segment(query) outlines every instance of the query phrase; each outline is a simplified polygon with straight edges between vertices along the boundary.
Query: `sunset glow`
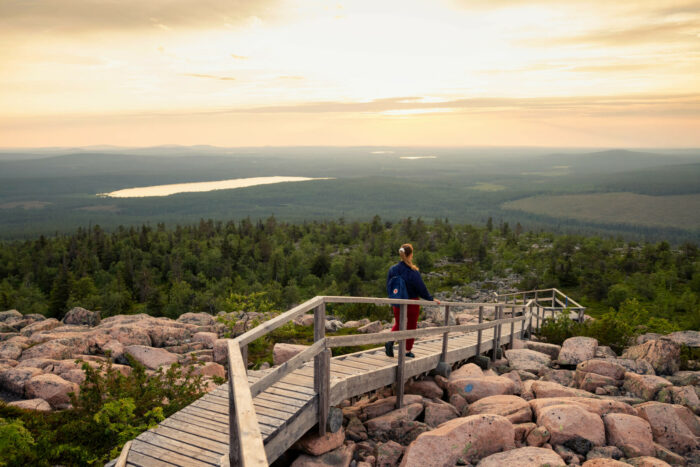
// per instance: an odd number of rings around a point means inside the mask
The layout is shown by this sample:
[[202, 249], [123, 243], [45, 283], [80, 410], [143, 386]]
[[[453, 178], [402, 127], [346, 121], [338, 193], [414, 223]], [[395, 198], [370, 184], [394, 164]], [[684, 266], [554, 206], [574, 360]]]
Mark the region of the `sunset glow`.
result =
[[212, 0], [123, 0], [116, 2], [89, 0], [4, 0], [0, 5], [0, 147], [37, 146], [199, 144], [227, 146], [282, 145], [427, 145], [652, 146], [700, 146], [700, 3], [686, 0], [585, 1], [453, 0], [354, 0], [349, 2], [250, 0], [223, 2]]

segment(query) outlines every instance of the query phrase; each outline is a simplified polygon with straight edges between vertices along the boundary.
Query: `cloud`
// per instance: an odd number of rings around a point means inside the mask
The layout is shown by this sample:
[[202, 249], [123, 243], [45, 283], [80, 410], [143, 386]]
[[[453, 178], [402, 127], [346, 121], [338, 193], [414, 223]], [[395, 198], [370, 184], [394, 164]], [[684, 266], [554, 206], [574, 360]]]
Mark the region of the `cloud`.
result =
[[637, 46], [643, 43], [657, 44], [662, 43], [690, 43], [697, 43], [697, 35], [700, 30], [700, 20], [693, 20], [680, 22], [649, 24], [623, 29], [612, 29], [595, 30], [579, 35], [558, 38], [554, 37], [532, 39], [528, 39], [522, 42], [529, 45], [548, 46], [555, 44], [561, 44], [607, 46]]
[[223, 76], [219, 76], [207, 74], [187, 73], [182, 75], [192, 77], [208, 79], [226, 81], [234, 81], [237, 79], [233, 77]]
[[273, 7], [279, 0], [122, 0], [114, 1], [92, 0], [1, 0], [0, 5], [0, 27], [4, 30], [32, 30], [32, 32], [68, 32], [72, 33], [101, 32], [112, 30], [137, 30], [180, 27], [195, 28], [239, 23], [253, 16], [264, 17], [274, 14]]
[[237, 60], [246, 60], [250, 57], [240, 55], [232, 54], [230, 54], [231, 57]]

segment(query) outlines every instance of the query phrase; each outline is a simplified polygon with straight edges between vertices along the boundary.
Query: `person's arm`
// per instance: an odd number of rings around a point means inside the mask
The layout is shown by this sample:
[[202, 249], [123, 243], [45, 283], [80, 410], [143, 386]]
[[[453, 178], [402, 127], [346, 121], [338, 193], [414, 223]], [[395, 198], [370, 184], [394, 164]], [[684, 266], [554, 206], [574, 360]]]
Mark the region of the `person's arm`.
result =
[[420, 297], [424, 299], [429, 301], [433, 301], [434, 299], [427, 289], [426, 285], [425, 285], [419, 272], [417, 271], [413, 271], [413, 285], [417, 290]]

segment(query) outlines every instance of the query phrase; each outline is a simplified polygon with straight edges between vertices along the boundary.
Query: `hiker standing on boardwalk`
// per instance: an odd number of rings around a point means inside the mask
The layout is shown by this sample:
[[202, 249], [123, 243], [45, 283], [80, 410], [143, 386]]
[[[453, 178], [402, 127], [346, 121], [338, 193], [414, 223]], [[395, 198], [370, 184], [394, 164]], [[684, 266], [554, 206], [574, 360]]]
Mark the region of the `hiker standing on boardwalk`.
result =
[[[399, 249], [400, 262], [390, 268], [387, 277], [387, 293], [390, 298], [401, 298], [418, 300], [420, 298], [430, 301], [436, 301], [439, 305], [439, 301], [434, 299], [428, 291], [421, 277], [418, 267], [413, 264], [413, 254], [414, 250], [411, 244], [405, 243]], [[420, 305], [407, 305], [407, 330], [416, 330], [420, 309]], [[391, 332], [399, 330], [400, 316], [400, 306], [392, 306], [395, 322]], [[416, 356], [411, 352], [415, 339], [406, 339], [406, 356], [412, 358]], [[393, 348], [394, 342], [390, 341], [385, 344], [386, 355], [390, 357], [394, 356]]]

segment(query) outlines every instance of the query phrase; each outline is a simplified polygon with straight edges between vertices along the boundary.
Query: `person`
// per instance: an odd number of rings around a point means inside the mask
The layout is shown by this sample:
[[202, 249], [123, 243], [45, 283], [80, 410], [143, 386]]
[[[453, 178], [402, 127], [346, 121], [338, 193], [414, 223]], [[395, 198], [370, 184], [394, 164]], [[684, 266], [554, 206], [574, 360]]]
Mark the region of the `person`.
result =
[[[423, 281], [417, 266], [413, 264], [413, 256], [414, 250], [412, 244], [406, 243], [399, 248], [400, 261], [389, 269], [387, 277], [387, 291], [389, 288], [389, 282], [391, 278], [398, 275], [404, 280], [409, 298], [416, 300], [420, 298], [430, 301], [436, 301], [439, 305], [440, 301], [434, 299], [427, 289]], [[407, 330], [416, 330], [420, 309], [420, 305], [407, 305]], [[391, 330], [393, 332], [399, 330], [400, 316], [400, 306], [392, 306], [395, 322]], [[412, 358], [416, 356], [411, 352], [414, 343], [414, 339], [407, 339], [406, 344], [406, 356]], [[393, 349], [394, 341], [390, 341], [385, 344], [385, 351], [387, 356], [394, 357]]]

